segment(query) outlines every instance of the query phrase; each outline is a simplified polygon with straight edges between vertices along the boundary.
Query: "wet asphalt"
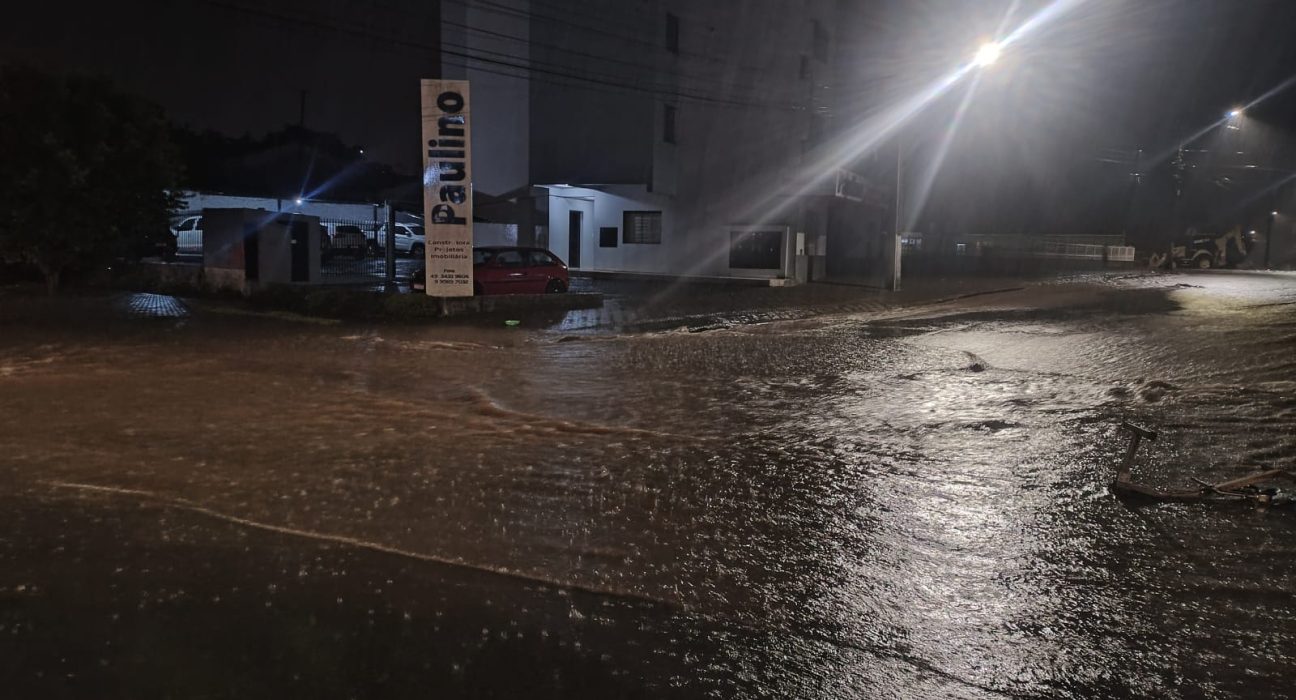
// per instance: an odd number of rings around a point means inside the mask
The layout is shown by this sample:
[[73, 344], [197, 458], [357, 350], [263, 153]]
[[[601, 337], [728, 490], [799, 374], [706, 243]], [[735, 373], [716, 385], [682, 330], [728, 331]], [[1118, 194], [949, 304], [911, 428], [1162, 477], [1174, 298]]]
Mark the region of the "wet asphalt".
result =
[[1118, 423], [1131, 419], [1161, 432], [1136, 466], [1139, 478], [1162, 486], [1228, 478], [1259, 468], [1296, 468], [1296, 278], [1289, 274], [1219, 273], [1093, 278], [968, 297], [942, 293], [900, 297], [837, 289], [727, 291], [655, 287], [613, 290], [611, 311], [496, 325], [372, 326], [250, 315], [164, 297], [86, 297], [51, 301], [0, 295], [0, 677], [12, 697], [960, 697], [1289, 697], [1296, 646], [1296, 511], [1235, 505], [1123, 504], [1106, 489], [1125, 444]]

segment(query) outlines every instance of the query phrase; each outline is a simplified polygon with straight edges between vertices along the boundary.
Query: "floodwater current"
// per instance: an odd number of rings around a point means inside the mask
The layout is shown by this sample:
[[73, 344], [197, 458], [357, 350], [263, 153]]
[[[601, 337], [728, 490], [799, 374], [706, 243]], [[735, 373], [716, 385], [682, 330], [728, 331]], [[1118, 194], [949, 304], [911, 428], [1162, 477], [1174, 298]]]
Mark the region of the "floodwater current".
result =
[[234, 316], [203, 309], [179, 320], [0, 325], [0, 675], [10, 687], [46, 697], [903, 697], [1289, 697], [1296, 654], [1296, 510], [1196, 504], [1125, 505], [1107, 490], [1126, 443], [1122, 419], [1159, 431], [1134, 470], [1140, 480], [1167, 487], [1222, 480], [1264, 468], [1296, 469], [1296, 277], [1240, 273], [1134, 277], [1095, 284], [1058, 284], [919, 307], [686, 331], [627, 333], [611, 327], [574, 335], [550, 328], [349, 326]]

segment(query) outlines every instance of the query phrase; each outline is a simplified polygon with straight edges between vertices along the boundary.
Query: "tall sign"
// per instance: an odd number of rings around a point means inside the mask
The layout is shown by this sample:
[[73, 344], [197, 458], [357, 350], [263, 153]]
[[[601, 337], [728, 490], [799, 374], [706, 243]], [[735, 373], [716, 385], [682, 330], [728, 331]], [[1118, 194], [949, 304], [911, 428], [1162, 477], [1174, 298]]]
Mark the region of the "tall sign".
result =
[[473, 295], [471, 136], [468, 81], [421, 80], [424, 193], [426, 295], [443, 297], [468, 296]]

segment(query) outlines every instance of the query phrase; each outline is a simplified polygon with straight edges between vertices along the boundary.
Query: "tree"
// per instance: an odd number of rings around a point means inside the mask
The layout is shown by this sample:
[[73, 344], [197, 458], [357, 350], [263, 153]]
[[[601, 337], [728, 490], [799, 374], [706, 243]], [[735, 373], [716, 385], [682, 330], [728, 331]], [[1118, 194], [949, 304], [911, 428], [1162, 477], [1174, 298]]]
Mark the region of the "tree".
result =
[[0, 259], [32, 265], [44, 276], [50, 294], [55, 292], [65, 271], [98, 267], [119, 258], [136, 256], [167, 241], [169, 216], [176, 205], [171, 193], [178, 177], [177, 160], [169, 140], [169, 125], [161, 109], [139, 98], [116, 91], [106, 80], [77, 76], [57, 76], [26, 67], [0, 66]]

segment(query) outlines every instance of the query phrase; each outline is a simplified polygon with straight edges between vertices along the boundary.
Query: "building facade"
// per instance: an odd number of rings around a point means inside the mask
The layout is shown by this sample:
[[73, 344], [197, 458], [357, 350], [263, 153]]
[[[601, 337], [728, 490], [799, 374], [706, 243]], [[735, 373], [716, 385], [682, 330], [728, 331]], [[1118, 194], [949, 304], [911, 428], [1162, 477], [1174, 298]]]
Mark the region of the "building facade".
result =
[[835, 250], [845, 256], [866, 248], [887, 214], [871, 183], [828, 157], [837, 103], [837, 67], [849, 53], [841, 33], [849, 29], [842, 0], [753, 0], [741, 3], [699, 3], [686, 0], [640, 0], [614, 3], [595, 0], [474, 0], [442, 5], [442, 64], [444, 77], [471, 81], [476, 213], [483, 220], [517, 225], [519, 241], [549, 248], [578, 270], [801, 280], [824, 274], [824, 258]]

